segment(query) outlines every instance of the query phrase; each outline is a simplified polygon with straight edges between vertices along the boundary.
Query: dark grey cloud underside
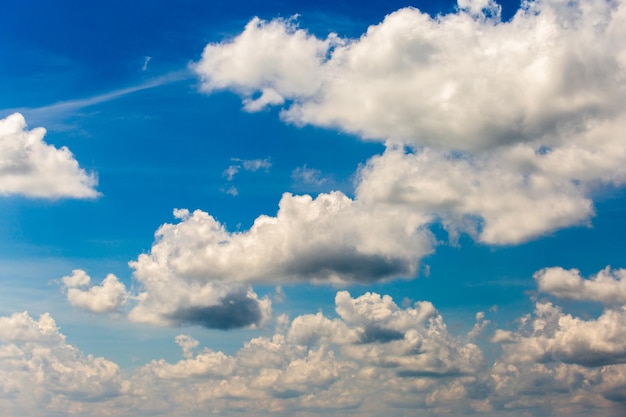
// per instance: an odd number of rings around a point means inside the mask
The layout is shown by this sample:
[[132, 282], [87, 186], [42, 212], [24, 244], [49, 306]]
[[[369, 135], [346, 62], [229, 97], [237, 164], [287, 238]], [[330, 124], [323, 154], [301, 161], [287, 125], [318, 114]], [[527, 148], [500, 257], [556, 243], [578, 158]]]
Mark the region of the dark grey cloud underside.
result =
[[360, 283], [372, 283], [385, 278], [394, 278], [400, 276], [411, 276], [415, 270], [415, 263], [402, 258], [395, 258], [387, 256], [364, 254], [359, 253], [354, 250], [331, 251], [326, 248], [320, 248], [305, 255], [298, 256], [291, 262], [285, 266], [285, 274], [299, 276], [306, 280], [311, 279], [323, 280], [328, 279], [335, 275], [339, 276], [345, 281]]
[[212, 329], [226, 330], [244, 327], [252, 325], [258, 325], [262, 319], [262, 313], [258, 300], [248, 297], [246, 293], [229, 295], [220, 300], [220, 304], [211, 306], [181, 308], [167, 317], [181, 324], [193, 324]]

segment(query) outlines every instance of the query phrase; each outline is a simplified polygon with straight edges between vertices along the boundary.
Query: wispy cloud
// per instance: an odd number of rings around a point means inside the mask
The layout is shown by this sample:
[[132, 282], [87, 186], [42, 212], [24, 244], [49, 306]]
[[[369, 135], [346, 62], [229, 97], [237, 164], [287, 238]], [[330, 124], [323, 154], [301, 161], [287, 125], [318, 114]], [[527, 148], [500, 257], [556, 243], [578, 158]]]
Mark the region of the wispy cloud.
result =
[[[66, 118], [71, 114], [81, 109], [114, 100], [133, 93], [158, 87], [191, 78], [192, 74], [187, 69], [172, 72], [137, 85], [89, 97], [62, 101], [41, 107], [31, 108], [27, 107], [6, 109], [0, 110], [0, 114], [7, 114], [18, 112], [24, 115], [31, 124], [44, 125], [48, 128], [54, 129], [57, 124]], [[146, 60], [145, 67], [148, 61]]]

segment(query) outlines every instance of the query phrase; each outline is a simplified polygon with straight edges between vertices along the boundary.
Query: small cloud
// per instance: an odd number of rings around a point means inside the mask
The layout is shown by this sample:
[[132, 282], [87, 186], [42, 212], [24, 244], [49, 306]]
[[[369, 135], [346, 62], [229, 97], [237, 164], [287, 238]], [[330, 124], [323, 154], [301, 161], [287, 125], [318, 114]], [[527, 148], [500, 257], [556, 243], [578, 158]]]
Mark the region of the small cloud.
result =
[[152, 58], [150, 56], [146, 56], [142, 67], [142, 71], [147, 71], [149, 62], [150, 62]]
[[114, 274], [108, 274], [100, 285], [91, 285], [91, 279], [83, 270], [77, 269], [72, 271], [71, 276], [66, 276], [61, 279], [63, 290], [66, 294], [68, 302], [73, 306], [94, 313], [103, 313], [119, 311], [120, 308], [125, 305], [129, 298], [129, 294], [124, 285]]
[[78, 163], [71, 151], [65, 147], [55, 147], [43, 141], [47, 130], [39, 127], [28, 131], [25, 117], [19, 113], [15, 113], [5, 118], [0, 120], [0, 196], [7, 195], [22, 195], [27, 197], [52, 199], [65, 198], [77, 198], [81, 199], [98, 197], [100, 193], [95, 190], [97, 183], [97, 176], [93, 173], [87, 173]]
[[328, 182], [328, 179], [323, 177], [321, 171], [317, 169], [309, 168], [305, 163], [304, 165], [293, 170], [291, 176], [294, 181], [309, 185], [320, 186]]
[[227, 178], [228, 181], [232, 181], [234, 177], [239, 171], [241, 167], [238, 165], [231, 165], [223, 172], [223, 176]]
[[220, 191], [232, 196], [238, 196], [238, 191], [236, 187], [235, 186], [231, 186], [228, 188], [220, 188]]

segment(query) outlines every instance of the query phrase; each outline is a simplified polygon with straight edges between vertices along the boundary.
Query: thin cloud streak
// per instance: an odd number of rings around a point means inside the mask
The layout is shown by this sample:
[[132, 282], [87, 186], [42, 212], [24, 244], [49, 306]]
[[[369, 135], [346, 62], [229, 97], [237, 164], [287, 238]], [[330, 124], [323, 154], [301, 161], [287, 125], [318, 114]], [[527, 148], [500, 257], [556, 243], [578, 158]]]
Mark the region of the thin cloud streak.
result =
[[31, 125], [45, 125], [49, 129], [56, 130], [60, 126], [58, 122], [66, 118], [71, 114], [81, 109], [114, 100], [137, 92], [154, 88], [192, 78], [194, 75], [189, 71], [185, 69], [183, 70], [175, 71], [153, 79], [141, 84], [86, 98], [63, 101], [37, 108], [20, 108], [0, 110], [0, 114], [18, 112], [24, 115]]

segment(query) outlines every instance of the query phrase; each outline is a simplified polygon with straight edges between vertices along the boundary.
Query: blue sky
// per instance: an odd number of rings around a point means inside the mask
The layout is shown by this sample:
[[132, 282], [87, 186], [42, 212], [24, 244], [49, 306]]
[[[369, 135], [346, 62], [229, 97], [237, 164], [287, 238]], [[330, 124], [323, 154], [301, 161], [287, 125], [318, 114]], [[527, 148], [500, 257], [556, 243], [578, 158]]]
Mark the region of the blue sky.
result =
[[626, 196], [626, 84], [626, 7], [619, 1], [532, 1], [527, 3], [462, 0], [456, 2], [199, 2], [47, 2], [33, 0], [6, 5], [0, 19], [0, 407], [8, 416], [217, 415], [502, 416], [623, 415], [626, 408], [626, 269], [623, 261]]

